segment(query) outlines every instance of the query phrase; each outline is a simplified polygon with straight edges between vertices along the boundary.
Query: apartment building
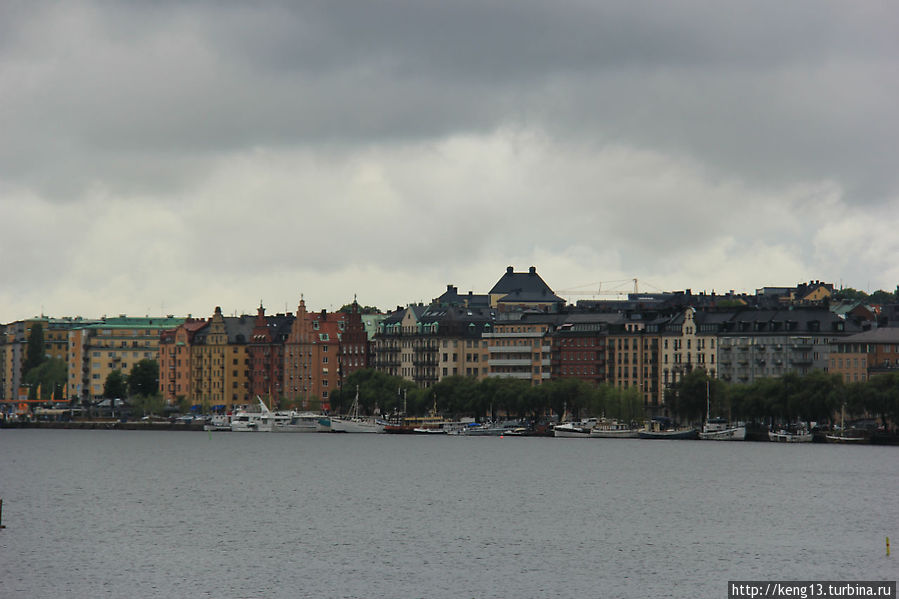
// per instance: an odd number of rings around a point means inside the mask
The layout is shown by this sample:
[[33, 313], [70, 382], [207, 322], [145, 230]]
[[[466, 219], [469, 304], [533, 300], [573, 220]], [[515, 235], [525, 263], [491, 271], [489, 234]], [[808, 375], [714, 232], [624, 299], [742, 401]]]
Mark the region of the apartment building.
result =
[[620, 321], [620, 315], [589, 314], [576, 314], [568, 314], [565, 319], [550, 336], [551, 358], [551, 378], [575, 378], [595, 384], [599, 384], [608, 381], [607, 362], [607, 349], [610, 325]]
[[731, 383], [751, 383], [760, 378], [781, 376], [789, 371], [802, 375], [816, 369], [827, 371], [830, 366], [830, 354], [834, 345], [842, 338], [859, 330], [858, 325], [833, 314], [825, 307], [813, 308], [797, 308], [781, 310], [746, 310], [733, 313], [718, 322], [718, 377]]
[[118, 370], [127, 376], [135, 364], [145, 359], [159, 361], [160, 336], [166, 331], [173, 330], [183, 323], [185, 319], [172, 316], [162, 317], [134, 317], [121, 316], [114, 318], [103, 318], [99, 322], [71, 327], [67, 334], [69, 356], [68, 365], [68, 390], [70, 398], [97, 400], [102, 398], [106, 380], [112, 372]]
[[668, 317], [661, 317], [653, 313], [631, 312], [621, 316], [620, 321], [611, 323], [608, 339], [607, 381], [620, 388], [638, 388], [642, 394], [647, 411], [653, 415], [662, 407], [664, 399], [659, 373], [661, 338], [661, 330], [669, 321]]
[[160, 336], [159, 349], [159, 391], [162, 397], [169, 403], [176, 403], [183, 399], [188, 399], [192, 401], [196, 394], [192, 388], [192, 350], [195, 334], [209, 325], [207, 320], [188, 317], [183, 324], [172, 330], [163, 331]]
[[[15, 402], [18, 398], [24, 375], [23, 369], [27, 353], [28, 344], [36, 325], [40, 325], [44, 342], [44, 352], [46, 357], [60, 359], [68, 365], [70, 361], [69, 342], [69, 331], [76, 327], [98, 322], [97, 320], [88, 320], [80, 318], [56, 318], [40, 317], [16, 322], [0, 326], [0, 402]], [[72, 390], [66, 389], [67, 396]]]
[[837, 340], [834, 348], [829, 357], [830, 363], [829, 372], [842, 375], [844, 382], [862, 382], [879, 373], [899, 371], [899, 327], [883, 327], [847, 336]]
[[355, 298], [349, 312], [344, 314], [344, 327], [340, 340], [340, 352], [341, 374], [344, 379], [359, 370], [370, 367], [370, 351], [369, 336], [363, 316], [360, 312], [360, 308]]
[[259, 305], [251, 336], [247, 348], [250, 367], [250, 394], [265, 399], [269, 405], [276, 405], [284, 393], [283, 384], [284, 380], [283, 371], [285, 363], [285, 347], [294, 319], [292, 314], [277, 314], [273, 316], [266, 316], [264, 307]]
[[284, 344], [284, 394], [287, 399], [298, 404], [305, 409], [330, 409], [330, 395], [341, 387], [340, 338], [346, 324], [346, 317], [343, 313], [313, 312], [307, 312], [304, 299], [301, 298], [297, 311]]
[[508, 312], [499, 314], [491, 332], [485, 332], [482, 336], [486, 342], [489, 355], [488, 377], [513, 378], [529, 381], [533, 385], [538, 385], [552, 377], [552, 344], [551, 335], [564, 320], [564, 316], [549, 314], [517, 312]]
[[214, 406], [222, 406], [229, 409], [236, 405], [249, 404], [253, 397], [250, 392], [250, 369], [248, 348], [248, 341], [251, 337], [254, 326], [254, 318], [248, 315], [224, 317], [220, 307], [216, 307], [213, 315], [207, 325], [194, 332], [190, 355], [191, 376], [190, 381], [190, 398], [193, 403], [208, 409]]
[[468, 376], [482, 378], [488, 375], [487, 345], [482, 338], [484, 331], [491, 331], [495, 313], [492, 309], [441, 305], [435, 304], [428, 306], [415, 304], [401, 308], [381, 320], [379, 332], [372, 341], [373, 365], [384, 372], [411, 380], [421, 387], [429, 387], [448, 376]]

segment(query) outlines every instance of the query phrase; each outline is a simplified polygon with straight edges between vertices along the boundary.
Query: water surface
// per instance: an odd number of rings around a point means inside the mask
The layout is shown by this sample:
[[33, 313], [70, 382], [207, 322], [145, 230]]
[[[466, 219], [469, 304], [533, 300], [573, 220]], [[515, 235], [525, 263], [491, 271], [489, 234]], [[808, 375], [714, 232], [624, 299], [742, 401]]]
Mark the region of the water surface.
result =
[[726, 580], [897, 580], [896, 557], [885, 558], [885, 536], [899, 538], [899, 448], [685, 441], [312, 434], [248, 434], [183, 432], [28, 430], [0, 430], [0, 492], [6, 529], [0, 532], [0, 597], [521, 597], [726, 597]]

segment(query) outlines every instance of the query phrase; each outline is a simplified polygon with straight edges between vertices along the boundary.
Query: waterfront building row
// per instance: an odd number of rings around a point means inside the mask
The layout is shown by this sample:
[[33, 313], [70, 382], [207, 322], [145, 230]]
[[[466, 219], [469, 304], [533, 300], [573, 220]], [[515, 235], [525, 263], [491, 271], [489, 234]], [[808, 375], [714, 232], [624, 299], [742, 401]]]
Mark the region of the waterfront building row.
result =
[[100, 399], [105, 378], [114, 370], [128, 371], [139, 359], [152, 358], [160, 362], [159, 391], [167, 401], [209, 406], [246, 404], [258, 395], [310, 407], [324, 405], [352, 371], [369, 366], [428, 388], [448, 376], [518, 378], [536, 385], [559, 377], [639, 389], [651, 414], [665, 415], [665, 391], [695, 368], [704, 368], [710, 375], [732, 383], [745, 383], [790, 372], [804, 374], [815, 368], [842, 374], [848, 381], [865, 380], [875, 368], [899, 367], [898, 356], [882, 352], [884, 336], [849, 342], [877, 323], [859, 306], [829, 309], [824, 300], [833, 287], [816, 281], [798, 289], [764, 288], [760, 305], [749, 305], [740, 298], [688, 293], [631, 295], [626, 301], [565, 304], [532, 268], [523, 273], [509, 267], [488, 294], [460, 294], [453, 285], [429, 304], [413, 304], [382, 315], [361, 315], [356, 302], [349, 313], [308, 312], [302, 298], [296, 313], [267, 315], [261, 305], [255, 315], [225, 317], [217, 307], [211, 319], [194, 318], [36, 319], [3, 326], [1, 401], [13, 401], [20, 385], [28, 330], [39, 321], [44, 328], [47, 354], [67, 361], [69, 398]]
[[369, 367], [368, 333], [357, 303], [349, 312], [307, 312], [305, 302], [301, 298], [296, 314], [265, 315], [264, 307], [260, 306], [255, 317], [243, 316], [225, 317], [218, 307], [210, 319], [186, 322], [161, 336], [159, 356], [159, 391], [168, 402], [187, 401], [207, 408], [231, 406], [250, 403], [258, 395], [277, 404], [286, 401], [304, 408], [328, 408], [331, 394], [341, 388], [343, 378], [356, 370]]

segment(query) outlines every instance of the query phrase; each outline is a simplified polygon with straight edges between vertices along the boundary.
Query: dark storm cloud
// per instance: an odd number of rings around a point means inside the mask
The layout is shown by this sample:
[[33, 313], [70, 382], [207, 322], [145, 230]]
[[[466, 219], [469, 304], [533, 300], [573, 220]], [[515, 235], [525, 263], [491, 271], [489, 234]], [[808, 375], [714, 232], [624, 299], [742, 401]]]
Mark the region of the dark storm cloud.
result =
[[146, 187], [182, 184], [211, 157], [257, 145], [363, 144], [432, 138], [517, 124], [602, 143], [626, 143], [694, 156], [731, 174], [763, 185], [798, 178], [834, 178], [877, 199], [895, 191], [896, 179], [890, 156], [899, 128], [892, 104], [897, 92], [897, 9], [890, 3], [759, 2], [736, 5], [713, 2], [547, 3], [543, 2], [303, 3], [98, 3], [6, 7], [4, 128], [15, 142], [2, 144], [5, 176], [82, 189], [97, 179]]

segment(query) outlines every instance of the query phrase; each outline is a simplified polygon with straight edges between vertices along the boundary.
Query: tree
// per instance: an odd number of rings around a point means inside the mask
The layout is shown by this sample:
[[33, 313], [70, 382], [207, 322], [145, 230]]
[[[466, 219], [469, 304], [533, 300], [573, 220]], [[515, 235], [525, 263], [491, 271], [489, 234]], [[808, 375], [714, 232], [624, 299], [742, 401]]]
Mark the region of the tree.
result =
[[[372, 306], [359, 306], [358, 308], [360, 314], [381, 314], [381, 310], [376, 307]], [[337, 312], [349, 313], [353, 313], [353, 304], [346, 304], [340, 308]]]
[[158, 394], [153, 395], [140, 395], [135, 397], [130, 400], [130, 408], [131, 416], [137, 418], [152, 414], [157, 415], [162, 415], [165, 405], [163, 398]]
[[[49, 358], [38, 366], [30, 369], [24, 377], [24, 383], [30, 385], [35, 394], [34, 399], [38, 399], [48, 401], [53, 398], [61, 399], [62, 395], [62, 388], [66, 384], [67, 372], [67, 367], [63, 360], [56, 358]], [[41, 391], [41, 397], [36, 397], [36, 392], [39, 387]]]
[[360, 408], [364, 414], [373, 414], [376, 407], [382, 415], [402, 411], [405, 399], [407, 414], [414, 414], [423, 413], [433, 405], [429, 402], [422, 411], [416, 411], [427, 402], [422, 397], [428, 390], [419, 390], [413, 382], [370, 368], [358, 370], [349, 375], [338, 398], [343, 409], [348, 407], [355, 395], [357, 384], [359, 388], [359, 396]]
[[127, 394], [127, 378], [120, 370], [116, 369], [109, 374], [104, 384], [103, 396], [109, 399], [124, 398]]
[[868, 300], [868, 294], [864, 292], [850, 287], [846, 287], [833, 292], [832, 296], [834, 300], [864, 301]]
[[894, 293], [882, 290], [878, 290], [871, 294], [868, 299], [867, 303], [878, 305], [888, 304], [895, 301], [895, 297]]
[[158, 393], [158, 383], [159, 369], [158, 364], [155, 360], [149, 359], [144, 359], [134, 364], [128, 377], [128, 388], [132, 396], [150, 396]]
[[671, 400], [672, 412], [689, 422], [701, 421], [707, 410], [707, 400], [709, 396], [711, 383], [707, 372], [701, 368], [696, 368], [685, 375], [671, 387], [670, 392], [666, 392], [666, 402]]
[[31, 328], [26, 349], [26, 355], [22, 371], [25, 376], [33, 369], [38, 367], [47, 359], [43, 331], [43, 325], [40, 323], [34, 323]]

